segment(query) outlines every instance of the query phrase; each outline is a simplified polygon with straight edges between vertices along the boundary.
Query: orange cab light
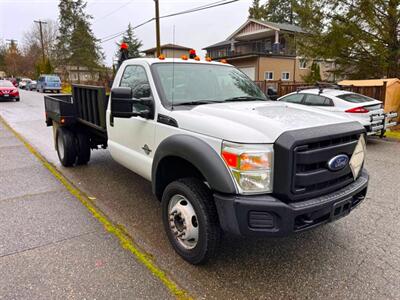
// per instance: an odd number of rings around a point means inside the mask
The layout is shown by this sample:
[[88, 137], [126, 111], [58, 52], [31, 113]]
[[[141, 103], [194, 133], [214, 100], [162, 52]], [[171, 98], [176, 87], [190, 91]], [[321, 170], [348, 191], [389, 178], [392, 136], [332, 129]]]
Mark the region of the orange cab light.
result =
[[188, 60], [188, 57], [186, 55], [182, 55], [181, 58], [183, 60]]
[[163, 54], [162, 54], [158, 57], [160, 60], [164, 60], [165, 59], [165, 55]]
[[211, 57], [207, 57], [205, 59], [207, 62], [211, 62], [212, 61]]
[[199, 61], [200, 61], [200, 57], [199, 56], [195, 56], [194, 59], [194, 60]]
[[65, 123], [65, 119], [63, 118], [61, 118], [60, 121], [61, 124], [64, 124]]
[[228, 152], [223, 151], [222, 154], [223, 157], [226, 163], [229, 167], [236, 168], [238, 167], [238, 156], [235, 154]]
[[221, 59], [220, 62], [226, 64], [228, 63], [226, 59]]

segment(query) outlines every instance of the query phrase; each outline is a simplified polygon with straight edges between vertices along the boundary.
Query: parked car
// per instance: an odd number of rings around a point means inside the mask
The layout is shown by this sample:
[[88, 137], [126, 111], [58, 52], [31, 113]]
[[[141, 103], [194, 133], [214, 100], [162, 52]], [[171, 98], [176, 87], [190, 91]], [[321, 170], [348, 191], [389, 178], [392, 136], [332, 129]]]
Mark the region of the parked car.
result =
[[324, 88], [312, 88], [302, 89], [279, 98], [278, 101], [311, 106], [326, 111], [331, 112], [337, 115], [351, 119], [360, 122], [365, 128], [368, 135], [376, 135], [383, 136], [387, 129], [398, 124], [394, 120], [397, 116], [396, 112], [385, 113], [383, 109], [383, 104], [381, 101], [356, 93], [336, 88]]
[[6, 78], [4, 79], [9, 81], [14, 85], [12, 86], [18, 87], [18, 82], [16, 78]]
[[8, 80], [0, 80], [0, 99], [3, 100], [11, 100], [20, 101], [18, 89], [14, 86], [12, 82]]
[[92, 149], [109, 148], [112, 157], [118, 162], [151, 182], [153, 193], [161, 203], [164, 228], [171, 245], [182, 258], [193, 264], [203, 263], [216, 252], [223, 231], [244, 236], [278, 237], [304, 231], [346, 216], [365, 199], [369, 180], [364, 168], [365, 150], [364, 128], [359, 123], [310, 107], [268, 100], [262, 91], [244, 74], [233, 66], [221, 63], [191, 60], [138, 58], [124, 61], [116, 74], [110, 96], [106, 96], [104, 87], [76, 85], [72, 87], [72, 95], [53, 95], [44, 97], [46, 124], [53, 127], [55, 147], [62, 165], [67, 167], [88, 164]]
[[27, 78], [22, 78], [19, 82], [18, 87], [22, 89], [26, 89], [27, 84], [31, 82], [31, 79]]
[[61, 91], [61, 81], [58, 75], [42, 75], [38, 78], [37, 82], [36, 89], [39, 92], [44, 93], [47, 91], [51, 91], [56, 93]]
[[25, 89], [30, 91], [35, 90], [36, 90], [37, 85], [37, 81], [33, 80], [32, 80], [26, 84], [26, 88]]

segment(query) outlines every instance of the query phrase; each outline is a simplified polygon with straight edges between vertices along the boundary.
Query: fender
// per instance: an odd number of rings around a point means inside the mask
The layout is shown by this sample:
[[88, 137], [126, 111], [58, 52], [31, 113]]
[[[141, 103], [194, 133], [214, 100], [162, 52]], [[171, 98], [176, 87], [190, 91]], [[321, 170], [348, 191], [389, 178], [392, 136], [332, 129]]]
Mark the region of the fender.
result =
[[195, 166], [205, 178], [212, 189], [221, 193], [228, 193], [232, 194], [236, 193], [236, 188], [232, 178], [227, 168], [221, 158], [210, 145], [198, 138], [189, 135], [177, 134], [169, 137], [162, 141], [155, 152], [152, 168], [152, 185], [153, 193], [156, 194], [157, 180], [157, 168], [162, 159], [169, 156], [179, 157], [189, 162]]

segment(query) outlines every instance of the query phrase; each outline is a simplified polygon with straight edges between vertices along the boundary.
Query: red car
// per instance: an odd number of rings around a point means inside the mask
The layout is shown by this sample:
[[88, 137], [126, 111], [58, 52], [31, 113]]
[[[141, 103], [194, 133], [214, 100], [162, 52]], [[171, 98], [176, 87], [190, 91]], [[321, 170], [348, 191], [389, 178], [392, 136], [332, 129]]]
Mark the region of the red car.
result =
[[18, 82], [16, 78], [5, 78], [5, 80], [7, 80], [11, 82], [14, 86], [18, 88]]
[[15, 101], [19, 101], [20, 99], [18, 90], [10, 81], [6, 80], [0, 80], [0, 99], [3, 100], [14, 99]]

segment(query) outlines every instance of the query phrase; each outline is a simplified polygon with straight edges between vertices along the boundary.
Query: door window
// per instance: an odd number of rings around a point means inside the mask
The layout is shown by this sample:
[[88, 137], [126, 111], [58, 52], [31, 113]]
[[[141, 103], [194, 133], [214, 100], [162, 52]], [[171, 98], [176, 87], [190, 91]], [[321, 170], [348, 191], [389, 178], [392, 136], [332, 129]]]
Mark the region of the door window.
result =
[[121, 82], [120, 83], [120, 87], [131, 87], [132, 91], [133, 98], [139, 99], [143, 98], [147, 98], [151, 97], [151, 90], [145, 69], [141, 66], [135, 66], [131, 65], [126, 67], [122, 76]]
[[306, 96], [305, 103], [306, 105], [317, 106], [334, 106], [332, 100], [328, 98], [318, 95], [312, 95], [310, 94]]
[[285, 97], [280, 100], [282, 101], [291, 103], [295, 103], [299, 104], [301, 103], [304, 96], [304, 94], [296, 93], [298, 94], [293, 94]]

